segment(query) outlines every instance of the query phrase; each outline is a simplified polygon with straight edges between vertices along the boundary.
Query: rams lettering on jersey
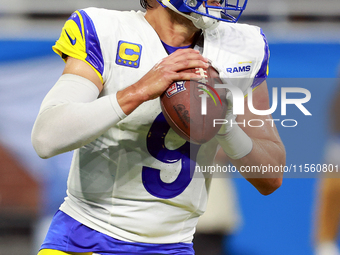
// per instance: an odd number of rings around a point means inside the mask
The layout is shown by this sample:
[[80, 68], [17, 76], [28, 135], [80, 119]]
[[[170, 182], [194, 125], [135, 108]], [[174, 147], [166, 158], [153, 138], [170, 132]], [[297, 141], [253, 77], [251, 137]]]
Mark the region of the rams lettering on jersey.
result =
[[229, 73], [236, 73], [249, 72], [251, 70], [251, 66], [249, 65], [242, 65], [244, 66], [230, 67], [226, 68], [226, 71]]

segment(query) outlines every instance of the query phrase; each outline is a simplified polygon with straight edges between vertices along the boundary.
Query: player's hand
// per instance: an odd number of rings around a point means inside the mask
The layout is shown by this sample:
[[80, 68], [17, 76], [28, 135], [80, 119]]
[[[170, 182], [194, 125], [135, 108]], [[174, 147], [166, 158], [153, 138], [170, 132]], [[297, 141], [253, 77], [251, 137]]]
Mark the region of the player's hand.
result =
[[232, 94], [228, 92], [227, 93], [226, 99], [227, 101], [227, 109], [226, 113], [225, 120], [227, 120], [227, 123], [223, 124], [220, 129], [218, 133], [218, 135], [224, 135], [230, 132], [232, 125], [231, 123], [234, 122], [235, 124], [236, 115], [233, 115], [233, 101]]
[[180, 71], [193, 68], [208, 68], [209, 64], [207, 59], [202, 56], [197, 50], [191, 49], [180, 49], [163, 59], [159, 62], [140, 80], [136, 83], [136, 88], [144, 99], [144, 101], [150, 100], [158, 97], [175, 81], [183, 80], [198, 79], [202, 78], [199, 74], [183, 72]]

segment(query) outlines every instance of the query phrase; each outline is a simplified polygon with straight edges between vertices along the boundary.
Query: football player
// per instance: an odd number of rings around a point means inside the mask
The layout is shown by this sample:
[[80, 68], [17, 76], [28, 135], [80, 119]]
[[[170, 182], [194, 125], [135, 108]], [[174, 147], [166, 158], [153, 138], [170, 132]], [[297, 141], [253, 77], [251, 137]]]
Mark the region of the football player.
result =
[[[329, 120], [329, 126], [330, 136], [326, 144], [324, 156], [324, 161], [328, 166], [328, 172], [323, 173], [318, 183], [316, 208], [315, 221], [315, 255], [340, 255], [339, 245], [337, 241], [339, 236], [340, 214], [340, 175], [336, 169], [340, 164], [339, 156], [340, 152], [340, 82], [334, 92], [329, 111], [329, 116], [333, 116]], [[340, 77], [340, 68], [339, 70], [338, 77]]]
[[[253, 88], [254, 107], [259, 110], [269, 108], [266, 75], [269, 54], [267, 42], [260, 28], [235, 23], [245, 8], [247, 2], [232, 4], [222, 1], [202, 0], [142, 0], [141, 5], [146, 8], [146, 12], [128, 12], [91, 8], [75, 11], [66, 22], [59, 39], [53, 48], [66, 62], [63, 74], [44, 99], [32, 132], [32, 142], [39, 156], [45, 158], [75, 149], [68, 181], [67, 198], [55, 215], [39, 255], [69, 254], [194, 254], [192, 240], [198, 218], [205, 210], [210, 182], [205, 180], [203, 173], [194, 173], [195, 165], [210, 166], [220, 145], [236, 168], [265, 164], [275, 166], [285, 164], [285, 150], [275, 127], [267, 120], [262, 127], [254, 128], [225, 124], [212, 140], [200, 146], [185, 141], [172, 131], [163, 116], [158, 97], [175, 81], [201, 78], [200, 74], [180, 72], [192, 68], [207, 68], [210, 62], [219, 71], [222, 78], [244, 78], [238, 85], [245, 95], [249, 87]], [[260, 178], [251, 172], [246, 178], [261, 193], [268, 196], [282, 184], [282, 173], [268, 173]], [[246, 108], [244, 115], [237, 116], [238, 123], [254, 118], [253, 114]], [[271, 116], [256, 116], [256, 119], [270, 120]], [[230, 112], [228, 118], [236, 118]], [[237, 12], [234, 17], [230, 11]]]

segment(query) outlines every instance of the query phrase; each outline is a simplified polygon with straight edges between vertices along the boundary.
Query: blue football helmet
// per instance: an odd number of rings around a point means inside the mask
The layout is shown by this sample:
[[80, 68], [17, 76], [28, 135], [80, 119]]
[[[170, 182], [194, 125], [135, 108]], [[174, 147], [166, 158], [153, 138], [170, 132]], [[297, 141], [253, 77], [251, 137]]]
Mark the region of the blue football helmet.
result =
[[211, 29], [217, 26], [219, 21], [229, 22], [236, 23], [245, 9], [247, 4], [247, 0], [232, 0], [235, 2], [230, 4], [231, 0], [213, 1], [213, 4], [209, 4], [210, 0], [157, 0], [163, 7], [167, 7], [193, 21], [195, 26], [201, 29]]

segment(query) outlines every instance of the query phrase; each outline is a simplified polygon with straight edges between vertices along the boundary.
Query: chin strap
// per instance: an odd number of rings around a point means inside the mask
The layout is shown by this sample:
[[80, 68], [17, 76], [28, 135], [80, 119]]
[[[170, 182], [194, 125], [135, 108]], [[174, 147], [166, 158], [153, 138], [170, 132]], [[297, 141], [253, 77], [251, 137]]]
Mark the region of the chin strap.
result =
[[[193, 23], [197, 28], [205, 30], [206, 29], [210, 29], [210, 30], [214, 29], [218, 26], [219, 22], [218, 20], [193, 12], [189, 15], [179, 11], [169, 2], [171, 1], [164, 0], [166, 1], [161, 1], [163, 5], [175, 12], [185, 17], [193, 22]], [[211, 15], [216, 17], [220, 17], [220, 11], [212, 10], [211, 11]], [[197, 10], [201, 12], [205, 11], [203, 5], [201, 5]]]

